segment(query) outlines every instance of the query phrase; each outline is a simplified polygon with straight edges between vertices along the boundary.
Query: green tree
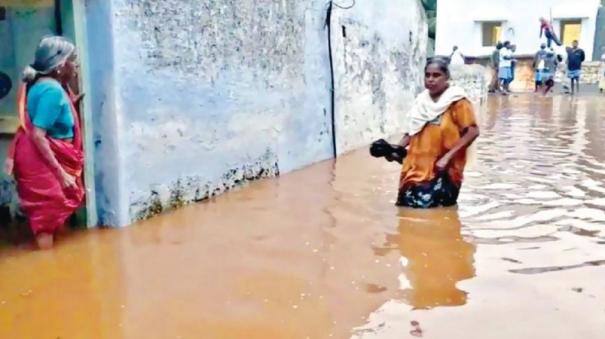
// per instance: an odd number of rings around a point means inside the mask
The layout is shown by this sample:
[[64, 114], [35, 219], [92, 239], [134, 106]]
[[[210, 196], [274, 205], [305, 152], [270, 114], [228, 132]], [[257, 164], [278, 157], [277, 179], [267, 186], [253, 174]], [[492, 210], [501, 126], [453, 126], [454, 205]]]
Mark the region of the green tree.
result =
[[428, 26], [428, 34], [430, 39], [435, 39], [436, 33], [436, 26], [437, 4], [437, 0], [422, 0], [422, 4], [425, 10], [427, 18]]
[[[437, 4], [437, 0], [422, 0], [423, 7], [424, 7], [426, 11], [431, 10], [436, 11]], [[601, 0], [604, 1], [605, 1], [605, 0]]]

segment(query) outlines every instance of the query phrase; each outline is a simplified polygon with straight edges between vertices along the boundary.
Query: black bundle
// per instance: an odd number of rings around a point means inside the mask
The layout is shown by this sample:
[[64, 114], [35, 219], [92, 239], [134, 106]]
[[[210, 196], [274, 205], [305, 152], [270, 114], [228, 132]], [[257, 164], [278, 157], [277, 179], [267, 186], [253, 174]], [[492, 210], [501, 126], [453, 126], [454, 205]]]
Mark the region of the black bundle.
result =
[[403, 159], [407, 156], [407, 152], [405, 148], [401, 146], [397, 145], [393, 145], [389, 143], [384, 139], [380, 139], [372, 143], [370, 147], [370, 154], [374, 157], [378, 158], [383, 157], [390, 162], [395, 161], [399, 163], [403, 163]]

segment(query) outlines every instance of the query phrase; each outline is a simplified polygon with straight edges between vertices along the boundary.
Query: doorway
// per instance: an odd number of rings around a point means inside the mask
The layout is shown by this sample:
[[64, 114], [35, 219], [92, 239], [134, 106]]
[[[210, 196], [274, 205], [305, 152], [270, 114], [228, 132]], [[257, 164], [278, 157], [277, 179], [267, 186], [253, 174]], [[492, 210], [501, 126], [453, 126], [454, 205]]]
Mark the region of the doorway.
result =
[[[21, 72], [27, 64], [32, 63], [36, 46], [41, 38], [46, 35], [62, 35], [74, 42], [77, 47], [82, 69], [80, 78], [69, 87], [78, 92], [85, 92], [89, 87], [86, 82], [86, 76], [82, 76], [86, 70], [86, 45], [83, 6], [82, 1], [68, 0], [0, 0], [0, 40], [2, 44], [0, 51], [0, 155], [2, 163], [6, 156], [6, 151], [19, 123], [16, 110], [16, 93], [19, 86]], [[81, 228], [96, 226], [96, 215], [94, 181], [92, 156], [86, 152], [86, 170], [85, 177], [87, 196], [86, 206], [79, 210], [69, 223], [72, 227]], [[13, 219], [19, 216], [16, 206], [18, 201], [11, 178], [0, 173], [0, 219]], [[90, 122], [87, 101], [84, 100], [79, 108], [84, 131], [85, 150], [91, 150]]]
[[582, 19], [576, 19], [574, 20], [561, 20], [561, 30], [560, 35], [563, 46], [571, 46], [573, 41], [579, 41], [581, 36], [582, 30]]

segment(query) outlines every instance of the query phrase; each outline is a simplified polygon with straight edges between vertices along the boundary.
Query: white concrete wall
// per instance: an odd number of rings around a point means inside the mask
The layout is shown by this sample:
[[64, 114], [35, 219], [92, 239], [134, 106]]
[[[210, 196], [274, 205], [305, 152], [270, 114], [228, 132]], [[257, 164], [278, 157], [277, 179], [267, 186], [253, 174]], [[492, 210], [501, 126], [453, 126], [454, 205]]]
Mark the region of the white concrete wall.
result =
[[290, 171], [332, 156], [330, 92], [331, 84], [325, 25], [326, 8], [324, 0], [310, 0], [298, 2], [266, 1], [262, 4], [253, 2], [192, 0], [139, 1], [113, 0], [116, 86], [119, 145], [119, 169], [123, 182], [121, 200], [128, 205], [121, 207], [116, 224], [123, 225], [193, 201], [198, 201], [223, 192], [246, 181]]
[[464, 88], [477, 111], [481, 108], [481, 106], [487, 102], [488, 96], [489, 85], [492, 79], [491, 70], [486, 67], [479, 65], [454, 65], [450, 67], [451, 77], [450, 84], [456, 86]]
[[[370, 143], [375, 138], [399, 132], [399, 126], [420, 85], [426, 47], [426, 24], [418, 0], [358, 0], [350, 11], [335, 6], [331, 20], [336, 94], [336, 112], [331, 109], [332, 85], [326, 21], [329, 0], [282, 1], [268, 0], [259, 2], [199, 0], [110, 0], [87, 0], [87, 7], [101, 9], [107, 24], [95, 26], [89, 33], [99, 33], [106, 51], [96, 51], [97, 62], [105, 66], [105, 73], [94, 72], [99, 79], [107, 78], [103, 86], [107, 93], [94, 94], [97, 110], [112, 118], [100, 122], [96, 137], [96, 161], [104, 165], [96, 170], [102, 222], [109, 225], [122, 226], [184, 204], [204, 199], [251, 180], [291, 171], [333, 156], [332, 113], [335, 117], [339, 152]], [[342, 36], [342, 26], [347, 27], [347, 37]]]
[[[540, 17], [550, 18], [551, 8], [556, 32], [560, 32], [560, 19], [582, 19], [583, 24], [580, 45], [585, 51], [588, 59], [592, 57], [596, 25], [596, 18], [600, 2], [599, 0], [447, 0], [438, 2], [436, 54], [449, 55], [454, 45], [458, 45], [463, 53], [468, 56], [483, 56], [491, 54], [493, 47], [482, 47], [482, 34], [481, 21], [504, 21], [502, 41], [510, 40], [518, 46], [517, 54], [523, 55], [534, 54], [538, 49], [540, 44], [545, 38], [539, 39], [540, 26], [539, 21]], [[559, 48], [558, 52], [563, 53], [564, 49]]]
[[358, 0], [353, 8], [346, 10], [335, 7], [332, 22], [334, 33], [332, 37], [333, 54], [335, 74], [335, 95], [336, 99], [335, 120], [338, 153], [341, 154], [367, 144], [379, 138], [401, 133], [401, 127], [416, 95], [422, 87], [423, 77], [423, 69], [426, 59], [428, 32], [424, 11], [418, 0]]
[[[288, 172], [333, 156], [332, 116], [336, 127], [336, 141], [339, 154], [370, 143], [374, 139], [400, 133], [406, 113], [422, 85], [422, 70], [425, 62], [427, 39], [426, 18], [418, 0], [357, 0], [352, 8], [344, 9], [334, 5], [330, 22], [334, 73], [331, 72], [327, 21], [329, 0], [305, 0], [297, 1], [267, 0], [258, 2], [229, 0], [85, 0], [88, 51], [82, 56], [92, 88], [85, 97], [91, 111], [94, 165], [97, 210], [100, 225], [123, 226], [166, 210], [221, 193], [247, 181]], [[12, 182], [0, 179], [0, 205], [7, 205], [14, 196]], [[333, 93], [335, 98], [335, 111], [330, 107]], [[337, 5], [348, 6], [340, 0]]]

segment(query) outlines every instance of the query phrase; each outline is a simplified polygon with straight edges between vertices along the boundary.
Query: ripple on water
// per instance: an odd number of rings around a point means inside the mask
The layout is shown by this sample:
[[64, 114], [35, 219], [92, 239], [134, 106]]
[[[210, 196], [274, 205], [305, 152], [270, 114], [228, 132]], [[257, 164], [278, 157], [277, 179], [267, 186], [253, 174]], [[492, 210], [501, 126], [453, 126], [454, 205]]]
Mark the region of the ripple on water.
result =
[[[468, 241], [479, 245], [476, 256], [499, 253], [479, 260], [484, 263], [477, 279], [481, 281], [481, 271], [487, 271], [495, 279], [494, 267], [501, 267], [505, 264], [512, 265], [507, 271], [523, 276], [533, 276], [539, 274], [559, 274], [557, 279], [574, 276], [583, 269], [605, 265], [605, 235], [605, 125], [595, 122], [605, 118], [600, 110], [588, 111], [581, 101], [574, 105], [569, 105], [562, 99], [549, 99], [560, 104], [550, 106], [553, 111], [534, 112], [522, 109], [508, 110], [505, 114], [501, 106], [494, 106], [496, 111], [486, 113], [499, 115], [482, 120], [491, 122], [488, 130], [483, 130], [475, 154], [476, 158], [468, 171], [459, 202], [459, 212], [464, 225], [463, 232]], [[544, 108], [541, 104], [534, 107], [538, 110]], [[470, 295], [478, 293], [470, 289]]]
[[[1, 338], [40, 337], [94, 337], [98, 329], [106, 330], [105, 337], [167, 337], [176, 332], [185, 337], [234, 338], [344, 338], [352, 333], [354, 338], [403, 338], [424, 335], [431, 338], [523, 338], [534, 332], [536, 337], [602, 339], [605, 319], [595, 316], [605, 310], [604, 277], [605, 253], [605, 126], [601, 107], [605, 99], [593, 99], [594, 107], [570, 103], [569, 99], [522, 97], [491, 99], [480, 139], [468, 167], [458, 208], [418, 211], [394, 208], [400, 167], [368, 158], [367, 149], [275, 179], [259, 181], [242, 190], [119, 231], [89, 232], [62, 242], [52, 254], [23, 251], [3, 256], [0, 284], [0, 319], [8, 319], [14, 332], [4, 336], [5, 326], [0, 328]], [[77, 292], [77, 298], [61, 298], [49, 278], [60, 278], [62, 289]], [[61, 305], [61, 312], [28, 312]], [[41, 324], [48, 324], [62, 333], [49, 333]], [[590, 291], [597, 296], [593, 299], [576, 291]], [[514, 325], [500, 331], [503, 319]], [[177, 243], [161, 239], [184, 239]], [[32, 289], [32, 296], [20, 294]], [[118, 323], [125, 327], [112, 329]]]

